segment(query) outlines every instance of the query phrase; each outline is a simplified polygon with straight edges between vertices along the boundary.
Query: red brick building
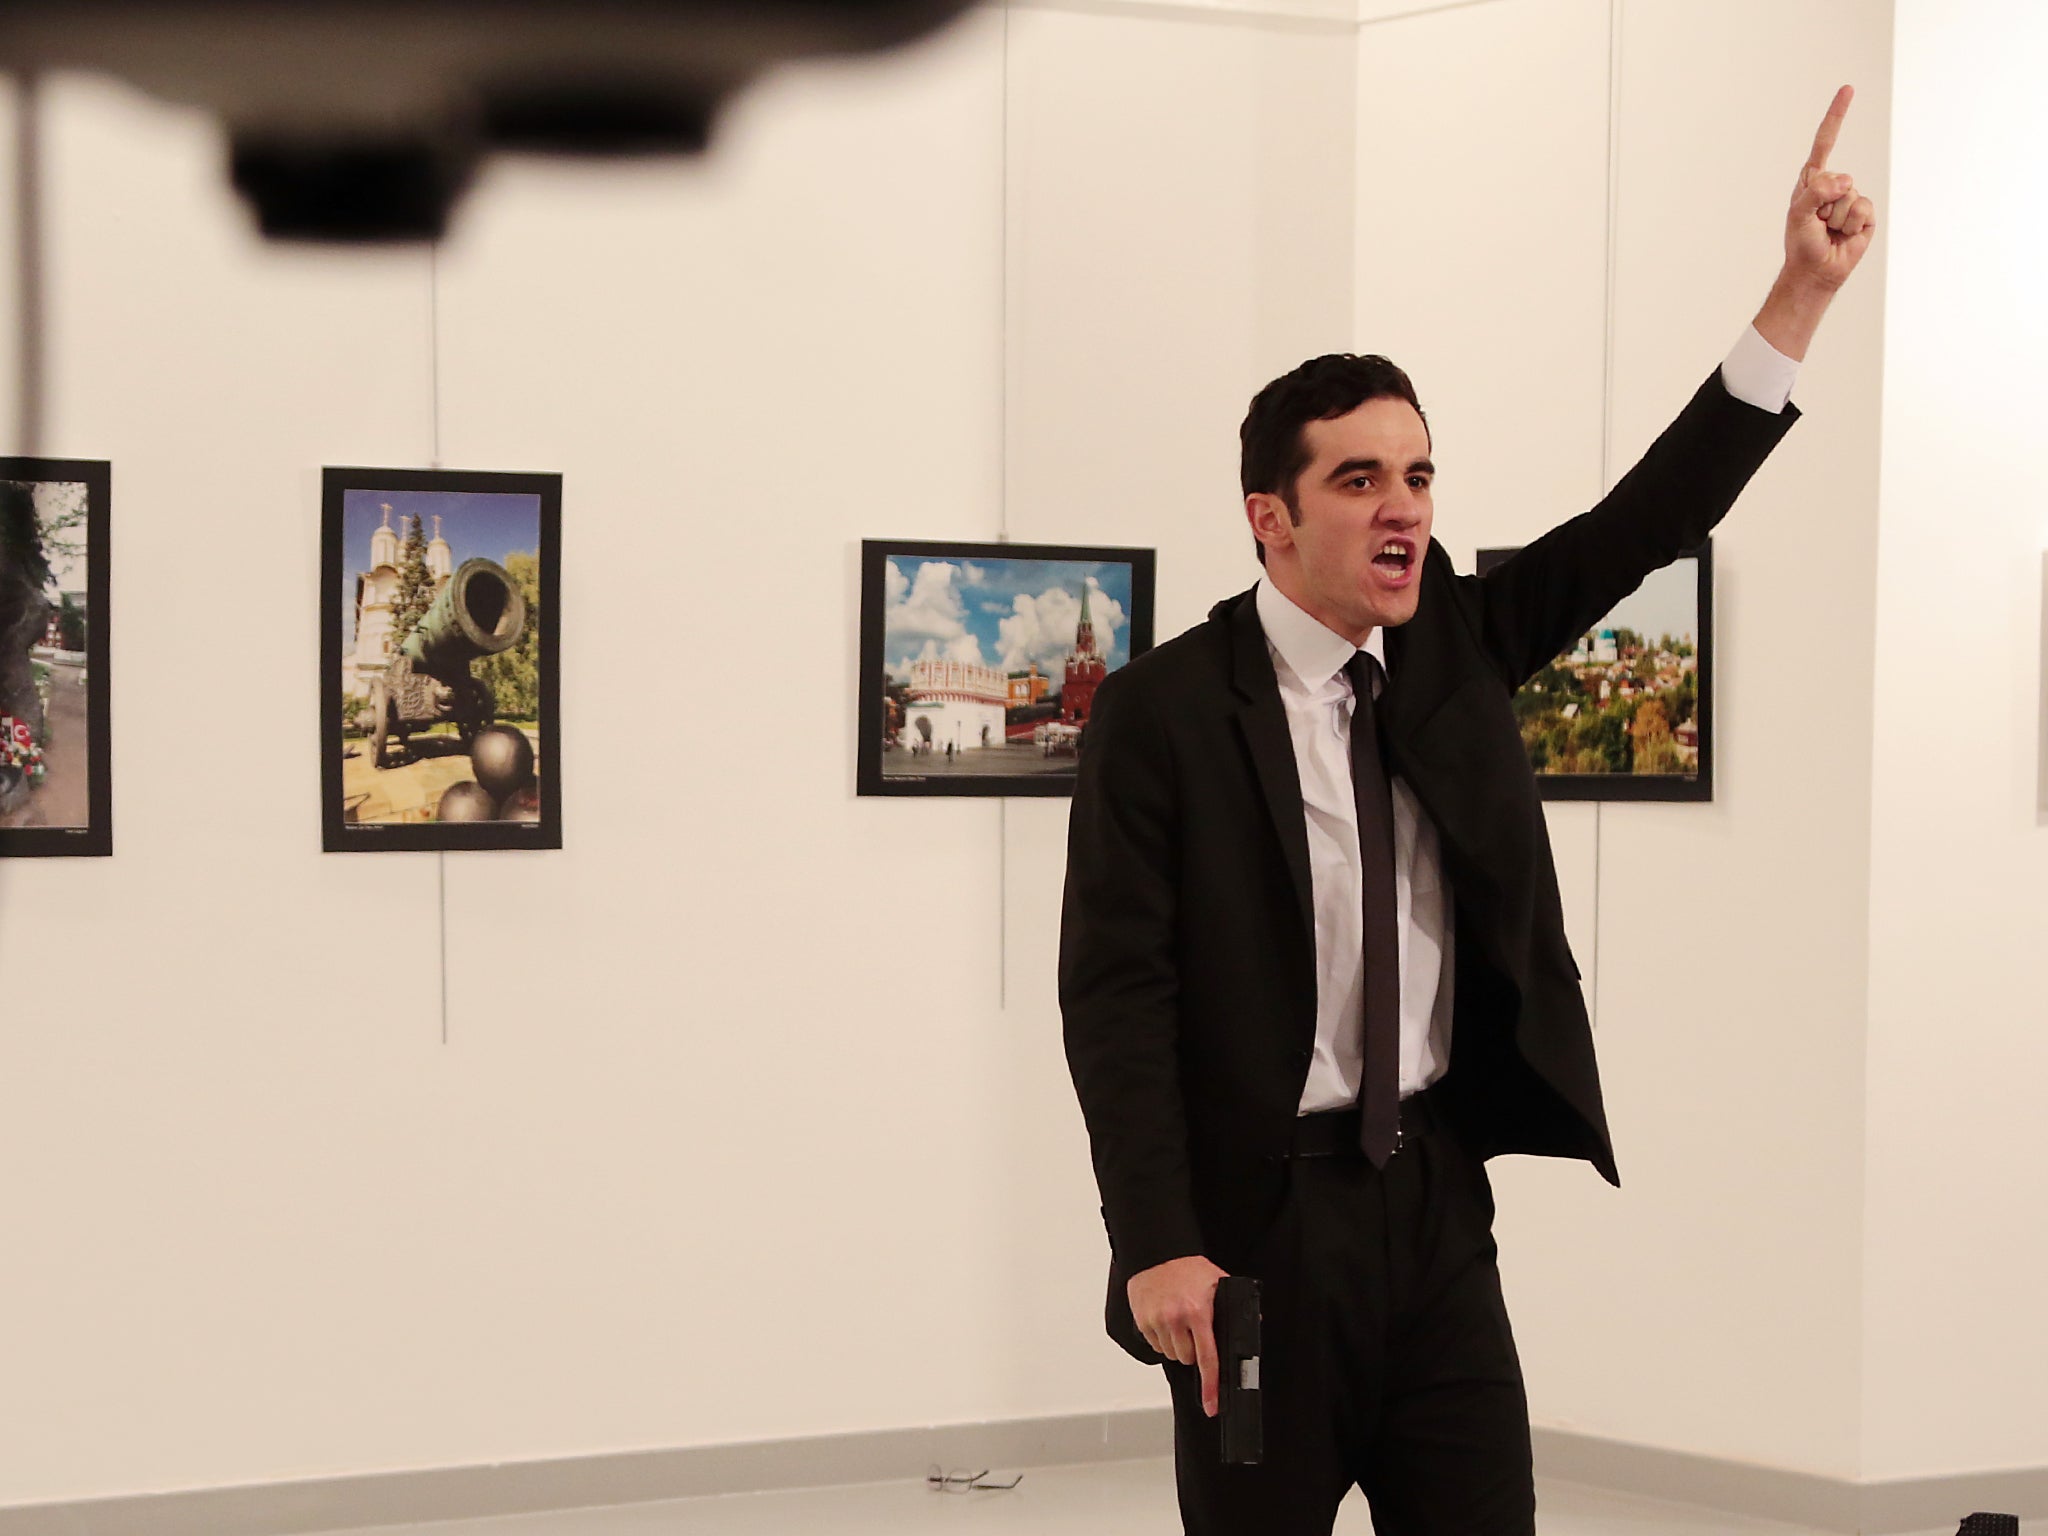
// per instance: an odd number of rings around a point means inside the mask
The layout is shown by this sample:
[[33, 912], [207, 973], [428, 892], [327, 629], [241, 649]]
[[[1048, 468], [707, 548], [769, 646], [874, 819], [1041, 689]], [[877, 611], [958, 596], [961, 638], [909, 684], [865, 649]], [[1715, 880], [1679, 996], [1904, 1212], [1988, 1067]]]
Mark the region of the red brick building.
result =
[[1089, 604], [1089, 587], [1084, 583], [1080, 618], [1077, 628], [1074, 648], [1067, 657], [1061, 699], [1063, 724], [1084, 725], [1090, 713], [1095, 692], [1107, 673], [1107, 662], [1097, 650]]

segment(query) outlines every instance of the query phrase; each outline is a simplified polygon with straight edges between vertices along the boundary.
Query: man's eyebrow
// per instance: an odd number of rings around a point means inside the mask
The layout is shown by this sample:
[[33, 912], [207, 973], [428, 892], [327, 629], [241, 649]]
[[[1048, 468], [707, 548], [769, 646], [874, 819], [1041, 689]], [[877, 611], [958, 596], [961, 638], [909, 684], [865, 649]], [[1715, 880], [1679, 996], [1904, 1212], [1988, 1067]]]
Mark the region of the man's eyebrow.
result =
[[[1352, 458], [1341, 462], [1325, 477], [1327, 483], [1334, 483], [1360, 472], [1380, 472], [1384, 467], [1383, 462], [1376, 458]], [[1421, 473], [1434, 476], [1436, 468], [1431, 460], [1423, 458], [1411, 462], [1406, 472], [1410, 474]]]

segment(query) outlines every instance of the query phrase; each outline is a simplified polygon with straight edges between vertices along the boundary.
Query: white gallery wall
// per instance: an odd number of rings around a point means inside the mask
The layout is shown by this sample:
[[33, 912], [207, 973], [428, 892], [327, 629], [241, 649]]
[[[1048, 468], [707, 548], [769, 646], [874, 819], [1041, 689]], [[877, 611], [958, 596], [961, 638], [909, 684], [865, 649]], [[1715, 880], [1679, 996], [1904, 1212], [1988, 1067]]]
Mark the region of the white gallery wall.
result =
[[[14, 1258], [0, 1269], [0, 1504], [1079, 1412], [1156, 1403], [1160, 1384], [1100, 1335], [1103, 1240], [1050, 992], [1065, 804], [855, 799], [851, 778], [857, 542], [865, 536], [1082, 539], [1162, 548], [1161, 631], [1183, 628], [1240, 568], [1232, 433], [1251, 388], [1347, 324], [1352, 28], [989, 9], [907, 56], [789, 72], [736, 103], [707, 162], [616, 168], [509, 162], [492, 168], [440, 255], [264, 247], [229, 193], [210, 126], [102, 81], [55, 82], [45, 104], [53, 371], [45, 451], [115, 462], [115, 859], [0, 866], [0, 1221]], [[557, 855], [323, 857], [317, 834], [317, 525], [323, 463], [562, 471], [565, 849]]]
[[2038, 1103], [2048, 1058], [2048, 823], [2040, 796], [2043, 719], [2043, 561], [2048, 549], [2048, 475], [2039, 450], [2048, 397], [2038, 361], [2048, 349], [2048, 303], [2040, 279], [2045, 217], [2034, 189], [2048, 140], [2048, 115], [2028, 83], [2048, 50], [2048, 15], [2022, 0], [1899, 3], [1878, 603], [1871, 929], [1865, 1422], [1867, 1467], [1874, 1476], [1913, 1476], [1956, 1465], [2038, 1466], [2048, 1461], [2048, 1416], [2040, 1411], [2048, 1348], [2039, 1299], [2048, 1190], [2048, 1125]]
[[[230, 193], [211, 126], [100, 80], [53, 82], [42, 109], [50, 368], [42, 452], [114, 461], [115, 859], [0, 865], [0, 1504], [1159, 1406], [1160, 1383], [1101, 1337], [1102, 1232], [1052, 994], [1065, 801], [859, 800], [852, 792], [857, 546], [864, 536], [1124, 543], [1159, 549], [1161, 638], [1255, 579], [1236, 495], [1236, 423], [1256, 386], [1317, 351], [1384, 350], [1412, 371], [1435, 431], [1440, 536], [1455, 556], [1526, 539], [1595, 499], [1726, 352], [1776, 270], [1784, 198], [1834, 85], [1860, 90], [1841, 154], [1889, 220], [1801, 375], [1802, 421], [1717, 539], [1719, 784], [1713, 805], [1551, 808], [1574, 943], [1593, 997], [1624, 1190], [1573, 1164], [1497, 1164], [1503, 1258], [1539, 1424], [1850, 1480], [2048, 1463], [2027, 1393], [2048, 1371], [2026, 1301], [2044, 1148], [2022, 1098], [2039, 1058], [2044, 846], [2033, 798], [2044, 514], [2026, 457], [2040, 316], [2023, 238], [1981, 260], [1969, 213], [2010, 196], [2042, 124], [2018, 91], [1954, 112], [2024, 5], [1888, 6], [1869, 0], [1487, 0], [1414, 15], [1381, 0], [1018, 3], [886, 61], [789, 70], [738, 101], [702, 163], [493, 165], [438, 254], [266, 247]], [[565, 849], [543, 854], [323, 856], [317, 829], [318, 469], [325, 463], [562, 471]], [[1979, 128], [2003, 146], [1958, 183]]]

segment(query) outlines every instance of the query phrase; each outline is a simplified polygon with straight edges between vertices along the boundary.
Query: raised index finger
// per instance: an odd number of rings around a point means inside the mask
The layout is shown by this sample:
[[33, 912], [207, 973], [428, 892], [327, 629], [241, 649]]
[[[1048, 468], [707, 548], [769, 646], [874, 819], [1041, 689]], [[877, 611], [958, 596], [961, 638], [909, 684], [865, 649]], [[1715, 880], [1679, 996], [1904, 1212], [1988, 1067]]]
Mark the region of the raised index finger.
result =
[[1824, 169], [1834, 148], [1854, 93], [1853, 86], [1844, 85], [1838, 91], [1816, 134], [1807, 165], [1807, 169]]

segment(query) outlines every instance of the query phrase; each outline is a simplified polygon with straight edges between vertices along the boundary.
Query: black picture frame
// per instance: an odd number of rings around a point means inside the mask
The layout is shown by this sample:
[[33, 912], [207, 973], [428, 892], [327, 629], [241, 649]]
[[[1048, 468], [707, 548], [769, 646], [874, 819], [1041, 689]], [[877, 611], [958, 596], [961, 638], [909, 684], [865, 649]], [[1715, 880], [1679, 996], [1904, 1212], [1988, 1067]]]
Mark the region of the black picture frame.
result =
[[[1678, 557], [1671, 570], [1690, 562], [1696, 567], [1696, 581], [1686, 585], [1693, 595], [1693, 668], [1696, 705], [1696, 742], [1686, 743], [1683, 721], [1670, 721], [1674, 747], [1692, 754], [1694, 767], [1691, 773], [1574, 773], [1557, 771], [1538, 761], [1539, 753], [1524, 733], [1542, 799], [1561, 801], [1708, 802], [1714, 798], [1714, 715], [1713, 552], [1711, 539]], [[1482, 578], [1517, 553], [1516, 548], [1489, 548], [1477, 551], [1475, 569]], [[1571, 658], [1581, 652], [1566, 652], [1552, 665], [1583, 673], [1621, 664], [1618, 645], [1616, 659], [1608, 664], [1588, 655], [1589, 667], [1572, 667]], [[1517, 693], [1517, 720], [1526, 720], [1531, 690], [1540, 690], [1545, 674], [1541, 673]], [[1589, 635], [1631, 627], [1608, 622], [1629, 610], [1629, 599], [1591, 627]], [[1661, 630], [1657, 638], [1678, 638], [1680, 631]], [[1628, 714], [1632, 727], [1636, 705]]]
[[[323, 848], [329, 852], [451, 851], [560, 849], [563, 838], [559, 666], [562, 478], [561, 474], [330, 466], [323, 470], [319, 698], [321, 718]], [[537, 536], [538, 630], [535, 658], [538, 673], [537, 774], [538, 819], [457, 821], [358, 819], [365, 790], [345, 790], [345, 768], [371, 748], [368, 744], [349, 756], [343, 714], [344, 665], [356, 659], [344, 646], [344, 633], [353, 634], [355, 611], [349, 592], [361, 590], [362, 573], [351, 579], [349, 562], [365, 553], [346, 547], [352, 495], [396, 498], [410, 507], [447, 506], [452, 517], [466, 509], [522, 527], [528, 508], [473, 498], [531, 498]], [[470, 562], [465, 557], [449, 579], [457, 581]], [[459, 750], [433, 754], [444, 759], [465, 755]]]
[[[862, 544], [856, 738], [856, 786], [859, 796], [1069, 797], [1085, 738], [1085, 708], [1101, 679], [1153, 646], [1156, 551], [1107, 546], [866, 539]], [[928, 613], [939, 608], [919, 597], [919, 583], [933, 580], [924, 567], [956, 566], [963, 591], [979, 593], [971, 611], [962, 600], [954, 646], [976, 650], [985, 635], [1032, 660], [1016, 671], [999, 655], [994, 666], [929, 654], [936, 641], [927, 631], [927, 654], [908, 664], [900, 654], [919, 634], [890, 624], [921, 602]], [[1076, 616], [1083, 610], [1075, 589], [1087, 597], [1092, 665], [1083, 657], [1079, 619], [1054, 695], [1051, 671], [1037, 672], [1037, 657], [1051, 648], [1072, 602]], [[968, 696], [943, 696], [937, 688], [918, 694], [907, 667], [960, 667]], [[1106, 651], [1094, 628], [1094, 592], [1113, 605]], [[905, 586], [906, 603], [891, 609], [891, 564]], [[991, 695], [997, 672], [1007, 693], [999, 705]], [[1004, 741], [988, 740], [998, 710]], [[932, 705], [925, 713], [913, 708], [920, 697]], [[916, 674], [935, 683], [936, 673]]]
[[0, 828], [0, 857], [108, 857], [112, 856], [111, 575], [111, 467], [109, 461], [0, 456], [0, 481], [85, 486], [84, 524], [86, 623], [83, 674], [74, 684], [85, 692], [83, 715], [87, 735], [85, 777], [86, 824]]

